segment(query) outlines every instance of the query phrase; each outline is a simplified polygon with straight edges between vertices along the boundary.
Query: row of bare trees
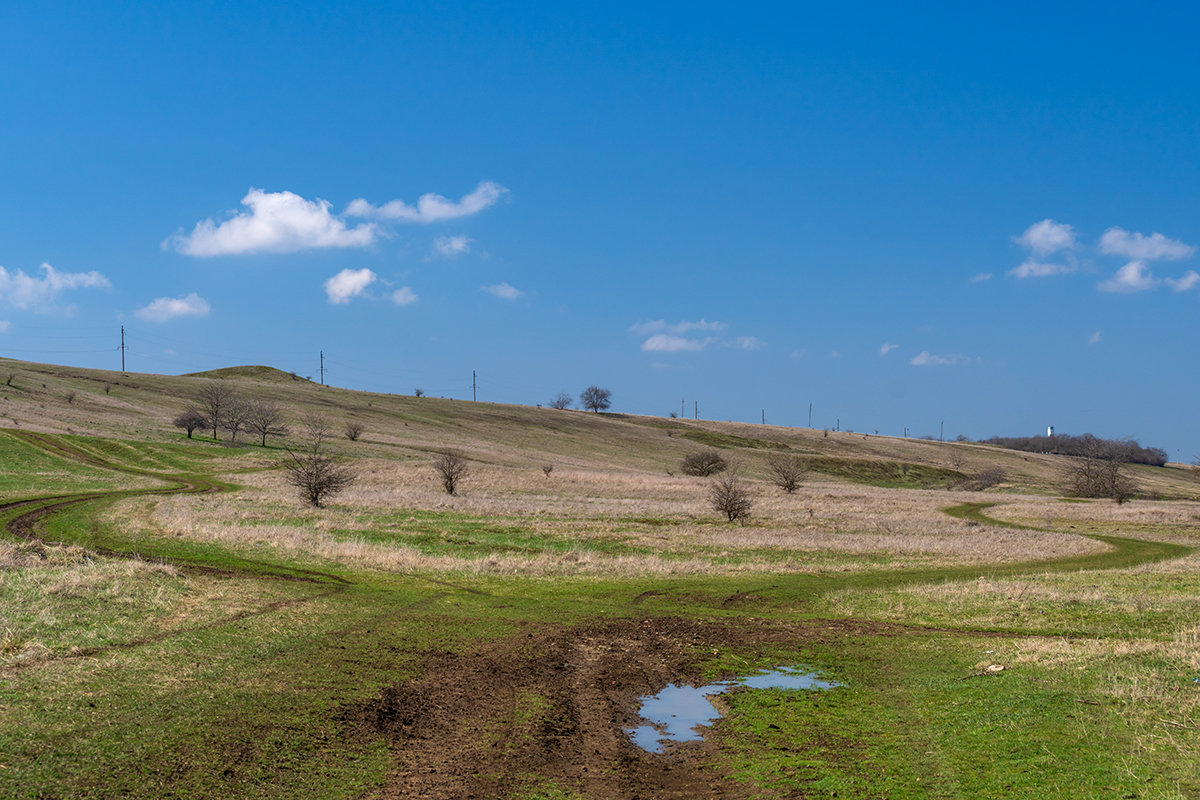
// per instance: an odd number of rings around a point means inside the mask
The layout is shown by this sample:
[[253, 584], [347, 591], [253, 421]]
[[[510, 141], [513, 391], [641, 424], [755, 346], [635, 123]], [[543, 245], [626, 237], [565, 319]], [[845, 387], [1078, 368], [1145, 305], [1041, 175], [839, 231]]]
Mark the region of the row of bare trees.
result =
[[194, 431], [201, 429], [211, 429], [213, 439], [217, 439], [219, 430], [228, 431], [231, 443], [236, 443], [238, 435], [244, 432], [254, 434], [262, 446], [266, 446], [267, 438], [286, 436], [289, 432], [282, 408], [270, 399], [244, 397], [231, 388], [219, 383], [212, 383], [202, 387], [197, 393], [192, 404], [173, 420], [175, 426], [186, 430], [188, 438], [192, 438]]

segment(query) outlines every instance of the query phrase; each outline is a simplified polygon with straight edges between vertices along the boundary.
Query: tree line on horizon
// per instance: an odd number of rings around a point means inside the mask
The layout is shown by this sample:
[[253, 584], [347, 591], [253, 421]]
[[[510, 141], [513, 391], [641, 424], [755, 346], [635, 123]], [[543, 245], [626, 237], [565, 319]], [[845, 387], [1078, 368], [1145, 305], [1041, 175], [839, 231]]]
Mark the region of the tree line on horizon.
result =
[[1077, 436], [1056, 434], [1052, 436], [1010, 437], [995, 436], [982, 442], [1024, 452], [1074, 456], [1115, 461], [1122, 463], [1164, 466], [1168, 460], [1167, 452], [1160, 448], [1142, 446], [1135, 440], [1108, 440], [1087, 433]]

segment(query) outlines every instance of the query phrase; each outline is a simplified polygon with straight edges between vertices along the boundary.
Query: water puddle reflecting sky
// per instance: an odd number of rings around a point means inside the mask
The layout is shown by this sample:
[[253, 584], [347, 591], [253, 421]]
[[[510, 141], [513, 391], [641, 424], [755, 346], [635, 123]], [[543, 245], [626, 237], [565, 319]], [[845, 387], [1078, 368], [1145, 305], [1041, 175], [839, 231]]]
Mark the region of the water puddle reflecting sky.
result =
[[815, 674], [796, 668], [779, 668], [732, 680], [695, 687], [671, 683], [656, 695], [641, 698], [640, 716], [650, 724], [627, 730], [636, 746], [652, 753], [661, 753], [665, 744], [670, 741], [683, 742], [703, 739], [699, 727], [709, 726], [721, 715], [708, 698], [740, 687], [759, 689], [820, 690], [834, 687], [840, 684], [818, 679]]

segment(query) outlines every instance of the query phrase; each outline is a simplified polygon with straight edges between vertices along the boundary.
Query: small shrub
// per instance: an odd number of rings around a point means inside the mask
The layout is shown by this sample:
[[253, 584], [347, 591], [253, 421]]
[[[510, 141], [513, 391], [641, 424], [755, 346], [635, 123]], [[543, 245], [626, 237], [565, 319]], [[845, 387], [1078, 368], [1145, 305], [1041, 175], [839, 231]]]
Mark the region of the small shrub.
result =
[[17, 375], [17, 373], [13, 371], [10, 371], [5, 374], [5, 386], [11, 387]]
[[319, 446], [312, 449], [298, 452], [289, 450], [289, 458], [282, 464], [287, 474], [287, 481], [298, 489], [302, 497], [314, 507], [322, 507], [322, 501], [352, 484], [356, 476], [351, 468], [319, 450]]
[[718, 450], [708, 448], [684, 457], [680, 463], [680, 471], [687, 475], [702, 477], [708, 477], [724, 471], [728, 468], [728, 464]]
[[66, 401], [70, 404], [74, 404], [73, 403], [77, 396], [77, 392], [73, 391], [69, 391], [65, 396]]
[[424, 390], [420, 388], [414, 389], [414, 396], [421, 399], [425, 394]]
[[444, 449], [435, 458], [433, 464], [434, 469], [441, 479], [442, 485], [447, 494], [455, 495], [458, 484], [468, 471], [468, 463], [461, 453], [452, 449]]
[[351, 441], [357, 441], [364, 431], [364, 426], [360, 423], [351, 421], [345, 424], [344, 430], [345, 436]]
[[105, 383], [104, 386], [104, 391], [106, 396], [110, 394], [112, 388], [112, 384], [110, 383]]
[[572, 396], [564, 392], [560, 392], [550, 401], [549, 406], [554, 409], [563, 410], [571, 408], [574, 402]]
[[542, 471], [543, 469], [544, 475], [548, 478], [552, 473], [554, 468], [552, 464], [547, 464], [542, 466]]
[[1006, 473], [1002, 468], [996, 467], [981, 470], [976, 479], [976, 484], [980, 491], [1003, 483], [1006, 479]]
[[793, 493], [803, 481], [807, 473], [807, 466], [801, 458], [795, 456], [775, 455], [768, 461], [768, 469], [773, 483], [789, 494]]
[[743, 484], [734, 472], [714, 479], [709, 490], [709, 498], [712, 508], [726, 517], [727, 521], [732, 522], [749, 518], [751, 509], [753, 505], [753, 498], [748, 488]]

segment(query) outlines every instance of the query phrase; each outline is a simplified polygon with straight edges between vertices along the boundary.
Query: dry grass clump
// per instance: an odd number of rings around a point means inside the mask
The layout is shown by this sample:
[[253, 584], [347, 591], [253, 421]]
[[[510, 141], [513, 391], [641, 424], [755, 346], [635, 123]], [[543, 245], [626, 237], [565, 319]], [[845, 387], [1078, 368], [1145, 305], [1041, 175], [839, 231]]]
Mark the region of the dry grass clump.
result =
[[0, 542], [0, 666], [51, 658], [55, 653], [118, 638], [129, 625], [140, 627], [171, 606], [176, 592], [167, 588], [165, 581], [177, 580], [173, 567], [136, 560], [117, 560], [97, 558], [83, 548], [47, 546], [36, 543]]

